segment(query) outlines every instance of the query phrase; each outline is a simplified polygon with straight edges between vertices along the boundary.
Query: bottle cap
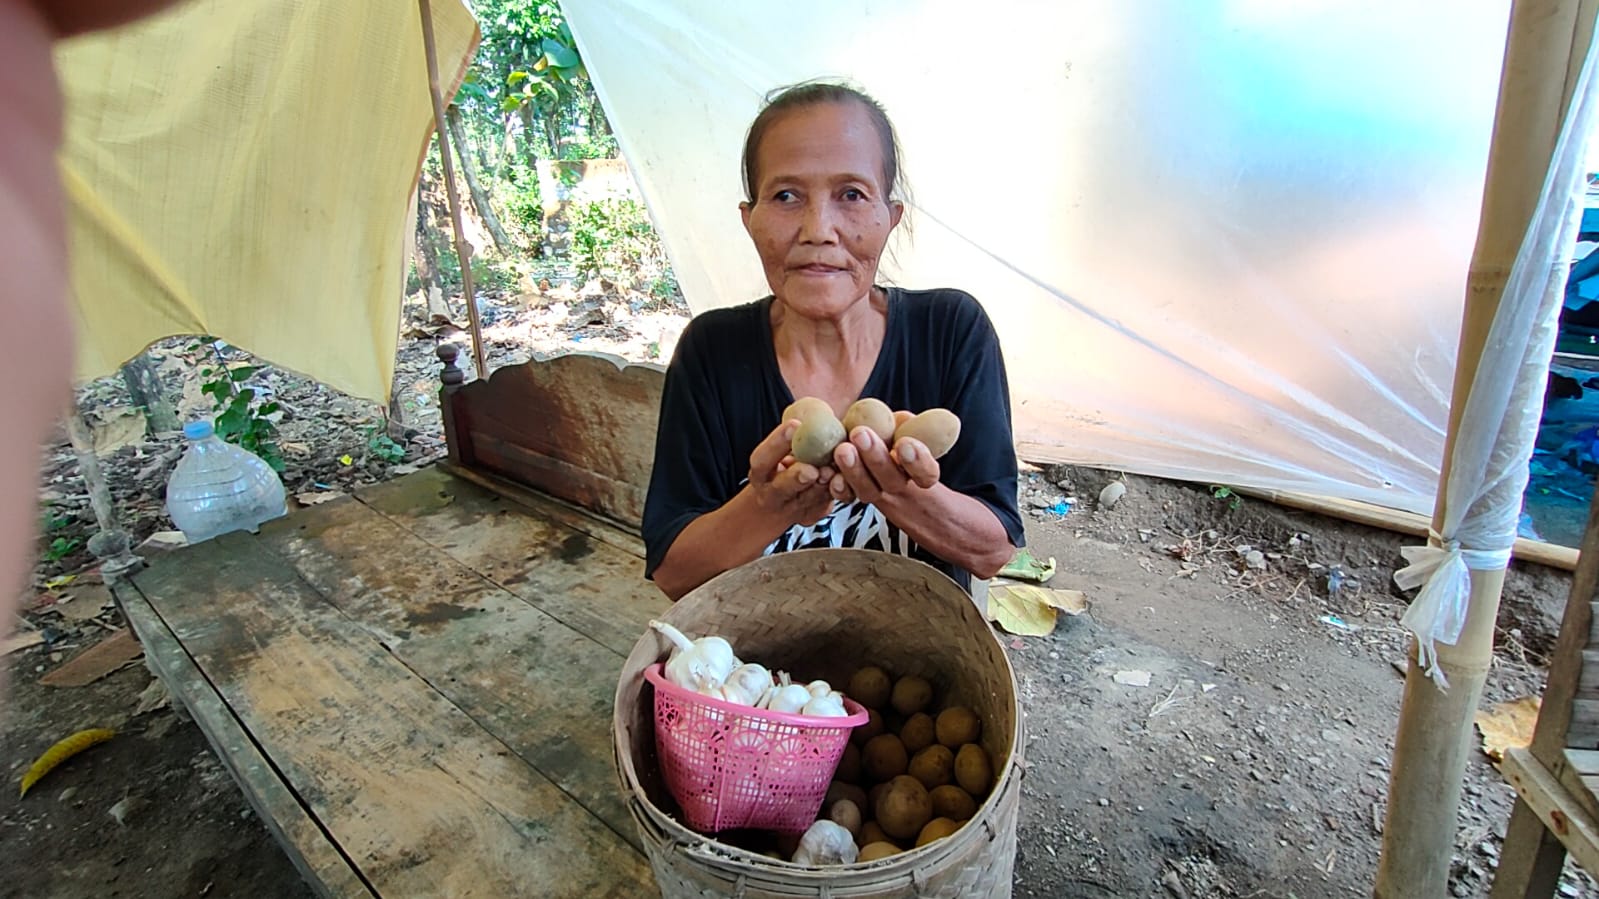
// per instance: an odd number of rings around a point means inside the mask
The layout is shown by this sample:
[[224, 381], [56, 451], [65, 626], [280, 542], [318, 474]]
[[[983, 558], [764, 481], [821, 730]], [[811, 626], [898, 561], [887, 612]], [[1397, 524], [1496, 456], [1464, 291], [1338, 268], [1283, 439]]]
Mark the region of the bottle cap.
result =
[[212, 436], [214, 432], [213, 423], [207, 420], [187, 422], [182, 429], [185, 437], [191, 440], [197, 440]]

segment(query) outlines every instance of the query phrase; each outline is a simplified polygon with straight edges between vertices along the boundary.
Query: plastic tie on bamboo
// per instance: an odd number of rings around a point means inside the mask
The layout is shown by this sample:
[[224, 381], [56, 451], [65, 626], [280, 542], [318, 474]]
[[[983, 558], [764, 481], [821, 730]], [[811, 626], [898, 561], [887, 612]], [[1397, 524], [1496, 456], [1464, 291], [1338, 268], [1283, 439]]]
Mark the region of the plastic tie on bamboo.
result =
[[1448, 690], [1447, 678], [1438, 663], [1436, 644], [1454, 645], [1462, 633], [1469, 607], [1470, 571], [1487, 571], [1507, 568], [1511, 557], [1511, 548], [1484, 550], [1463, 548], [1458, 540], [1445, 540], [1435, 531], [1428, 530], [1431, 540], [1428, 545], [1403, 547], [1400, 552], [1410, 564], [1394, 573], [1394, 580], [1402, 589], [1409, 590], [1419, 586], [1421, 590], [1400, 621], [1416, 637], [1418, 661], [1441, 690]]

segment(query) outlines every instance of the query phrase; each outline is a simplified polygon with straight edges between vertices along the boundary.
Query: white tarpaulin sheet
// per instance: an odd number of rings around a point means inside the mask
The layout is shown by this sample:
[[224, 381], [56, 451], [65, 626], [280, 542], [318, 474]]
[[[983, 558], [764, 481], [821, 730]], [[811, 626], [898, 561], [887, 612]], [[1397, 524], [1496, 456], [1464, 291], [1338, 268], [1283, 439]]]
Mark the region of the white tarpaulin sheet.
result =
[[898, 127], [913, 194], [913, 236], [897, 244], [885, 277], [908, 287], [958, 286], [982, 300], [1002, 335], [1016, 406], [1016, 437], [1028, 459], [1082, 462], [1169, 477], [1330, 494], [1430, 514], [1434, 507], [1465, 283], [1476, 228], [1508, 15], [1508, 2], [1459, 5], [1248, 0], [1138, 4], [923, 0], [819, 0], [803, 7], [690, 0], [569, 0], [563, 5], [691, 306], [697, 311], [751, 300], [768, 292], [754, 251], [739, 222], [739, 153], [747, 124], [771, 88], [818, 76], [846, 77], [881, 99]]

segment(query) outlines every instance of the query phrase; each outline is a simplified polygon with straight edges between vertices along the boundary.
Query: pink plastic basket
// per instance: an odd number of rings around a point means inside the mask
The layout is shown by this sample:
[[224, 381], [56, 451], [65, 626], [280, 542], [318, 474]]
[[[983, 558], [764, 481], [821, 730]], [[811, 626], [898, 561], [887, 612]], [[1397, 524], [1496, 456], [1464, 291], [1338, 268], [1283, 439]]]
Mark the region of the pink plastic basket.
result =
[[681, 807], [687, 827], [705, 834], [746, 827], [798, 834], [814, 823], [853, 728], [870, 720], [865, 708], [845, 698], [846, 717], [823, 717], [779, 713], [715, 699], [674, 685], [665, 679], [661, 662], [645, 668], [644, 675], [654, 687], [655, 742], [660, 766], [667, 789]]

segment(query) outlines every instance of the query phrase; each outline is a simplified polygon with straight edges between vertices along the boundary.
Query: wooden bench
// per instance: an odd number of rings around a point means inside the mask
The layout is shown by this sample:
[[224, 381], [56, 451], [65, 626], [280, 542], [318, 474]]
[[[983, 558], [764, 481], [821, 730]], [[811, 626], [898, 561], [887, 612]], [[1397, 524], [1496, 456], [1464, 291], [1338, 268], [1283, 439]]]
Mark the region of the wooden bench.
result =
[[638, 527], [652, 451], [663, 370], [586, 353], [502, 368], [486, 380], [464, 385], [447, 344], [441, 394], [450, 460], [269, 523], [257, 534], [235, 533], [165, 555], [115, 591], [155, 670], [200, 726], [258, 813], [318, 894], [325, 896], [641, 896], [658, 894], [616, 778], [611, 749], [611, 705], [623, 659], [667, 600], [645, 579]]

